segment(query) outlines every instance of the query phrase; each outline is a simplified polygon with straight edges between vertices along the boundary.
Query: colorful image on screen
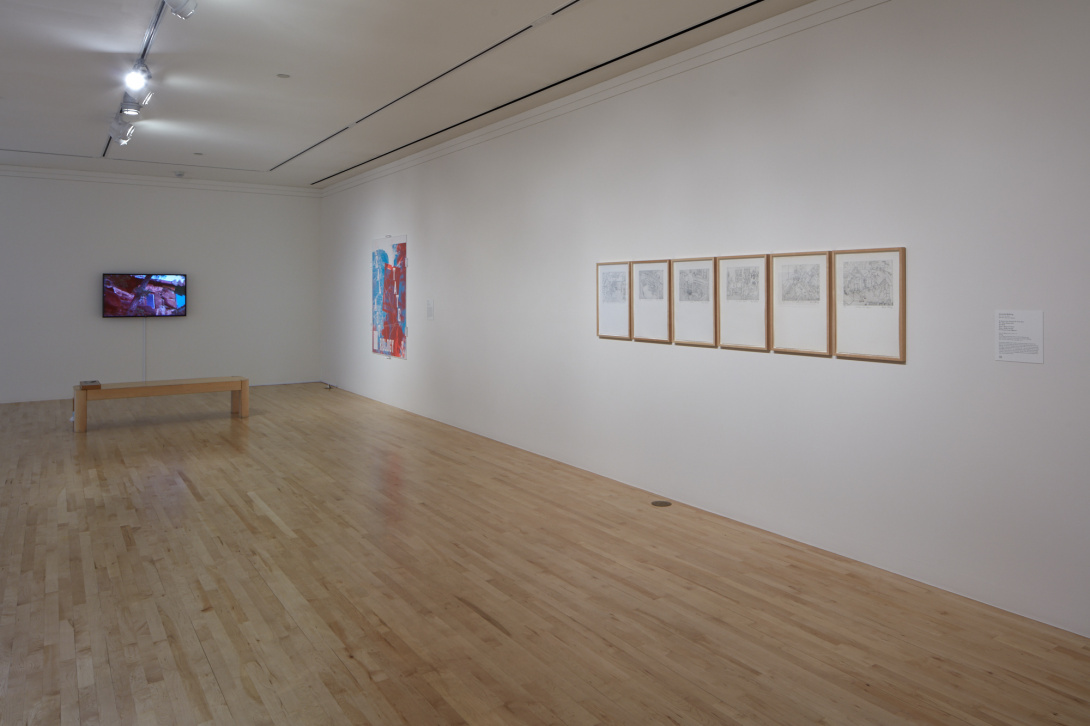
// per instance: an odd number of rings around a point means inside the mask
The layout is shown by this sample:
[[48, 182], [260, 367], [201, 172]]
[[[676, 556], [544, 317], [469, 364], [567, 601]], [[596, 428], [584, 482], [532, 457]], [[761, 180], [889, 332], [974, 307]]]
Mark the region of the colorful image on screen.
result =
[[174, 317], [186, 315], [186, 274], [115, 274], [109, 273], [103, 275], [103, 317]]

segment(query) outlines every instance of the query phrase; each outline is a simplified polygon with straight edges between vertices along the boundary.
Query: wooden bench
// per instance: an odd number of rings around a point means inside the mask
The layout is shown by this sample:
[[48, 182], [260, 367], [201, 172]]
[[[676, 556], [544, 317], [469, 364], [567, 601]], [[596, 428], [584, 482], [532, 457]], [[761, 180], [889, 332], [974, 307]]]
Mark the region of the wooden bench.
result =
[[83, 432], [87, 431], [87, 402], [100, 400], [231, 391], [231, 412], [245, 419], [249, 414], [249, 390], [248, 379], [243, 377], [222, 377], [102, 384], [100, 388], [83, 389], [78, 385], [74, 386], [73, 406], [74, 414], [74, 432]]

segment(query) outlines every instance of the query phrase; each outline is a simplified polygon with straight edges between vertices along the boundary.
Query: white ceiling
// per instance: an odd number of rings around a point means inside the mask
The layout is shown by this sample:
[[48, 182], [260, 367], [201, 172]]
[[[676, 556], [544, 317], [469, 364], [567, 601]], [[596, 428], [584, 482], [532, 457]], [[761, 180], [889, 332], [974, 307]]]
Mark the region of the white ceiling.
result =
[[133, 140], [125, 147], [109, 141], [108, 129], [122, 99], [122, 78], [140, 56], [146, 32], [160, 8], [161, 0], [0, 0], [0, 164], [301, 187], [317, 190], [389, 162], [804, 4], [810, 0], [375, 0], [199, 0], [196, 12], [185, 22], [165, 11], [146, 57], [156, 95], [138, 120]]

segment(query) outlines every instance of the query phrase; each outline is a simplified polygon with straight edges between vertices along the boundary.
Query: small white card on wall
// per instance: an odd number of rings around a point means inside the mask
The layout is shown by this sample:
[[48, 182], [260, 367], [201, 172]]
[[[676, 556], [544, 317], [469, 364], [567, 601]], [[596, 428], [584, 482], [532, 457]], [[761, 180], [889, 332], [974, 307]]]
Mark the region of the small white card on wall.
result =
[[995, 360], [1006, 362], [1043, 363], [1043, 310], [997, 310], [995, 316]]

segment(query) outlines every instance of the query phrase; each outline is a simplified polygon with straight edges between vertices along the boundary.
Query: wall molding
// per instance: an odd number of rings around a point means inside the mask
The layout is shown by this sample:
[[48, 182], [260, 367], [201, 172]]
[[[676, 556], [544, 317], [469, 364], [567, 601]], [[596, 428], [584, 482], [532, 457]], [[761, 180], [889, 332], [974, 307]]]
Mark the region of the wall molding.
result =
[[35, 168], [6, 165], [0, 165], [0, 177], [4, 177], [101, 184], [106, 183], [132, 186], [169, 188], [202, 191], [230, 192], [237, 193], [309, 198], [321, 198], [321, 191], [305, 188], [179, 178], [168, 178], [98, 172]]

